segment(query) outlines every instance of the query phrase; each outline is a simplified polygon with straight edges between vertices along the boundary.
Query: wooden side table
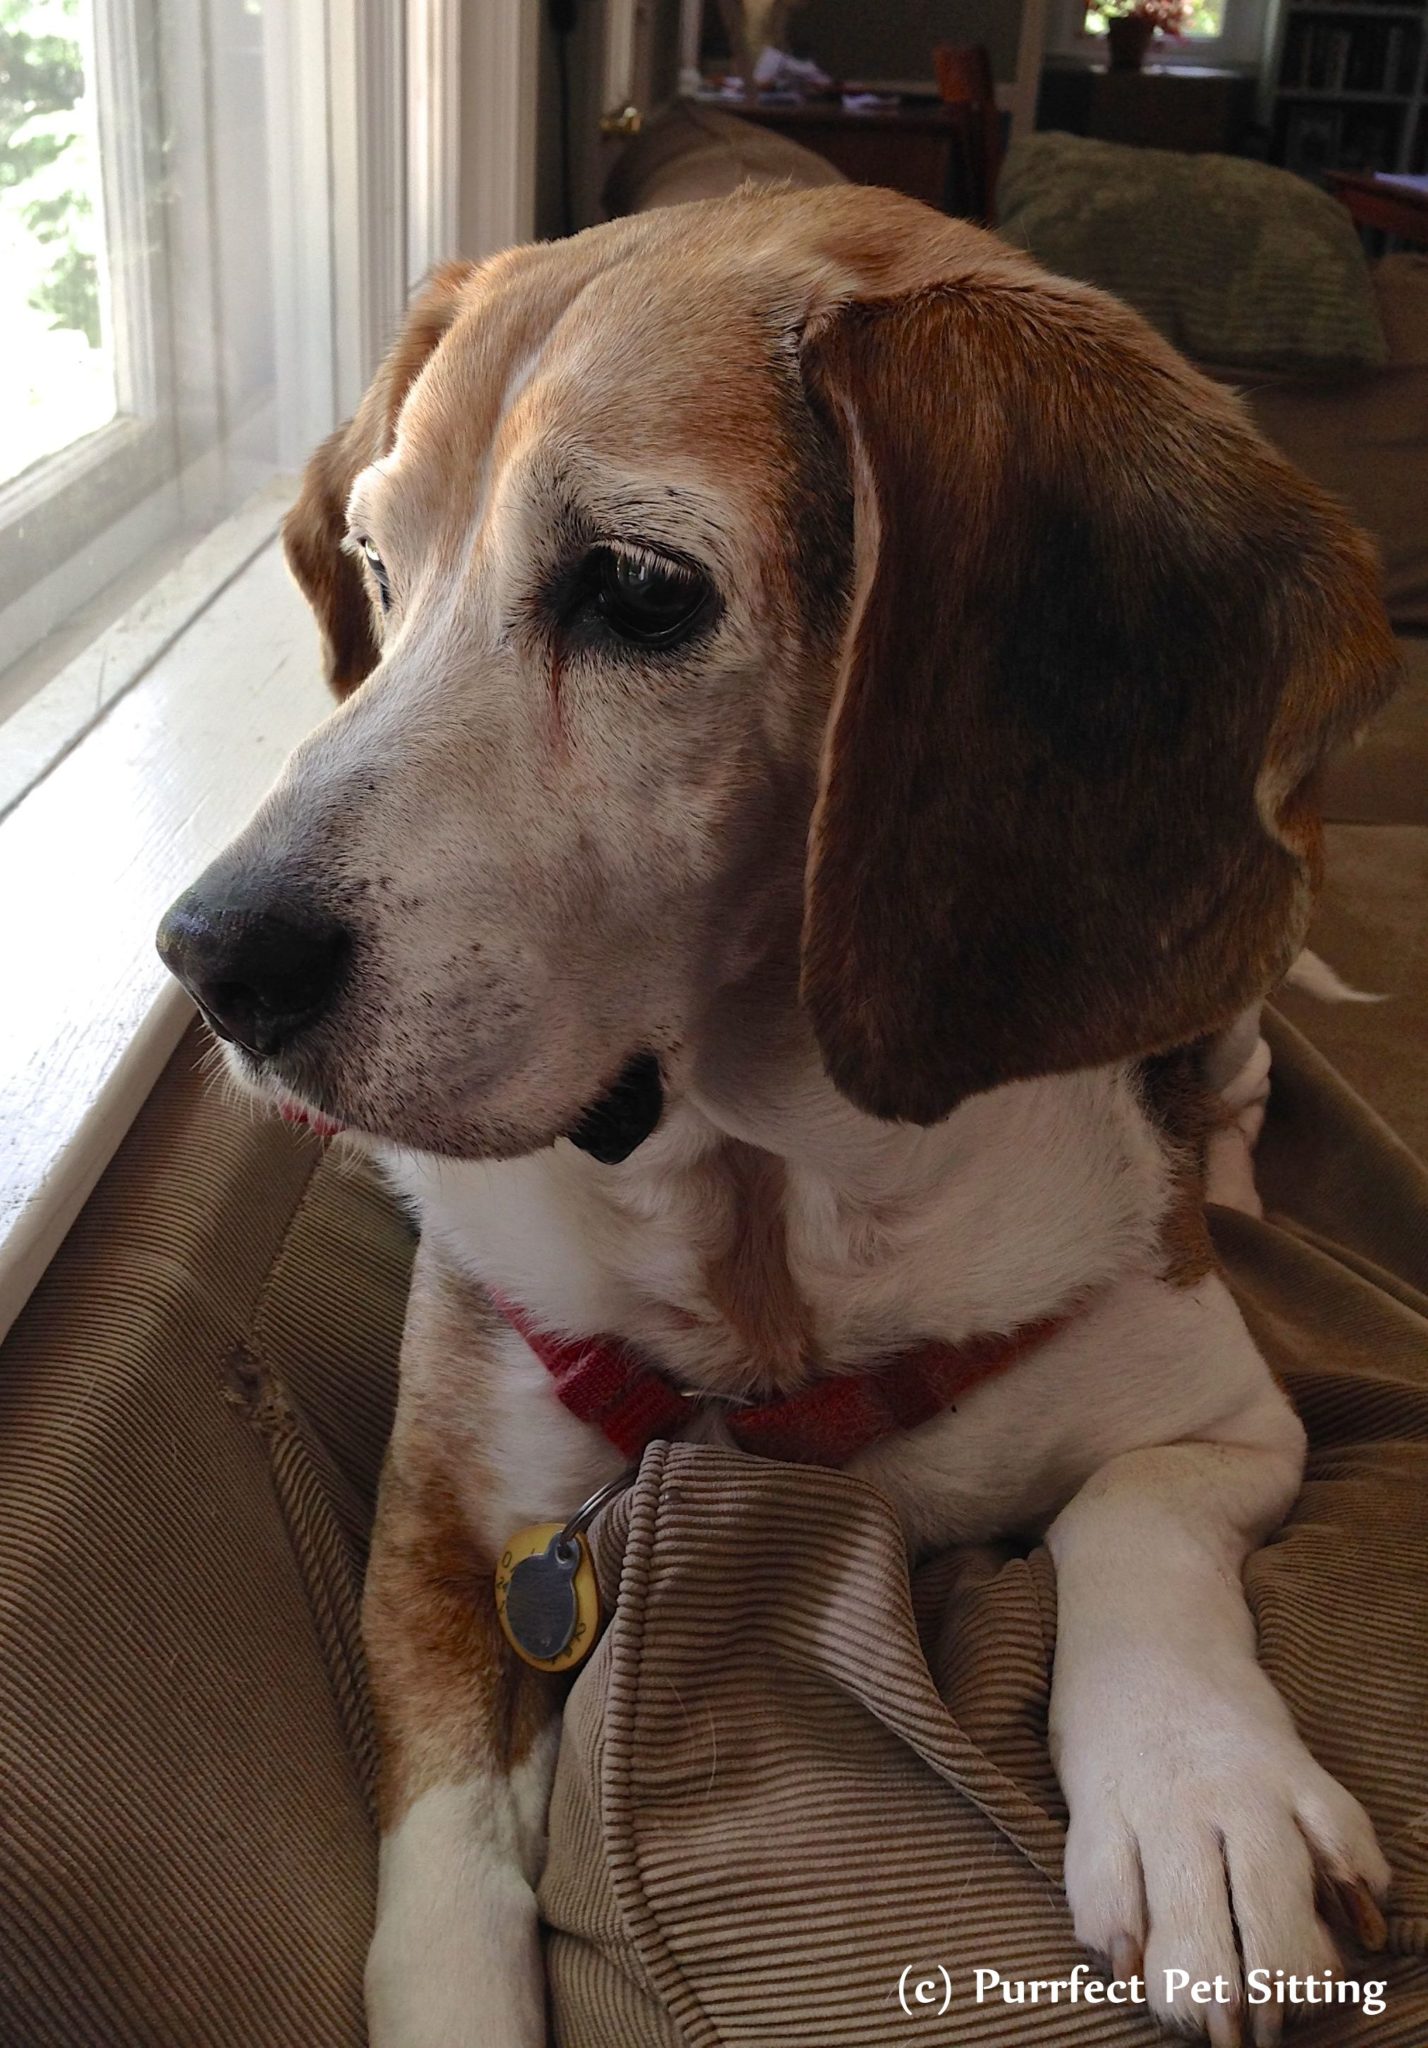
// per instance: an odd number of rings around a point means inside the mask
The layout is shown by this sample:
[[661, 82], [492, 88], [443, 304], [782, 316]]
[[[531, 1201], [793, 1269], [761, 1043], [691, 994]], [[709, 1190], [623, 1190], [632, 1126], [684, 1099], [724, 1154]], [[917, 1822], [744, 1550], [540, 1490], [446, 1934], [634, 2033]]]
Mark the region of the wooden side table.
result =
[[1428, 249], [1428, 178], [1375, 173], [1330, 171], [1324, 175], [1328, 190], [1344, 203], [1358, 226], [1380, 230], [1414, 246]]
[[1197, 66], [1150, 66], [1138, 71], [1117, 71], [1087, 66], [1049, 67], [1043, 74], [1037, 120], [1038, 128], [1054, 128], [1118, 143], [1190, 152], [1235, 152], [1243, 142], [1254, 116], [1254, 80], [1248, 75], [1227, 69]]
[[810, 101], [795, 105], [720, 100], [720, 110], [785, 135], [824, 157], [853, 182], [886, 186], [951, 214], [964, 214], [975, 210], [968, 204], [969, 166], [977, 140], [970, 134], [970, 109], [934, 101], [906, 101], [895, 108], [856, 113], [835, 102]]

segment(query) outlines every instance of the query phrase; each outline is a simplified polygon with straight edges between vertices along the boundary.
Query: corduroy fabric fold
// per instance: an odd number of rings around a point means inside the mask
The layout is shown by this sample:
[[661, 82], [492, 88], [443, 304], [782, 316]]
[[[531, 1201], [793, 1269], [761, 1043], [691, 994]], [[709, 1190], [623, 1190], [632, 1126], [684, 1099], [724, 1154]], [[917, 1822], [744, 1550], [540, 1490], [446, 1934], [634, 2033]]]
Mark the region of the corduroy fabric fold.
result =
[[[886, 1502], [857, 1480], [705, 1446], [653, 1445], [633, 1487], [596, 1528], [599, 1576], [620, 1590], [615, 1618], [569, 1701], [542, 1892], [559, 2048], [717, 2048], [720, 2043], [897, 2043], [910, 2023], [896, 1996], [902, 1971], [948, 1970], [953, 2000], [946, 2020], [923, 2019], [922, 2036], [939, 2042], [1150, 2043], [1160, 2038], [1143, 2014], [1098, 2006], [976, 2002], [976, 1969], [995, 1968], [1009, 1982], [1067, 1977], [1080, 1958], [1058, 1883], [1064, 1812], [1045, 1746], [1055, 1595], [1049, 1557], [986, 1547], [937, 1558], [908, 1581], [901, 1532]], [[1428, 1376], [1421, 1364], [1409, 1400], [1422, 1443], [1379, 1438], [1378, 1423], [1408, 1418], [1358, 1413], [1359, 1440], [1319, 1450], [1301, 1505], [1281, 1539], [1255, 1560], [1249, 1582], [1265, 1659], [1317, 1754], [1367, 1801], [1396, 1865], [1389, 1957], [1364, 1966], [1389, 1984], [1382, 2015], [1334, 2006], [1307, 2021], [1301, 2041], [1419, 2048], [1427, 2038], [1428, 1737], [1421, 1590], [1428, 1563]]]

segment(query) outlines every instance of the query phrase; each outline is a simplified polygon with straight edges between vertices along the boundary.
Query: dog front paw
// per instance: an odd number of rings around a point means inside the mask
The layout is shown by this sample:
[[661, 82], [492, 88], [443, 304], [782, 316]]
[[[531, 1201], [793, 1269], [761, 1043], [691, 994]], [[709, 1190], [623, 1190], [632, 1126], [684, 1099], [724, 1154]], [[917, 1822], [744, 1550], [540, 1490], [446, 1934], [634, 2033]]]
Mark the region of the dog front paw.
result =
[[1325, 1972], [1341, 1974], [1335, 1928], [1370, 1950], [1382, 1946], [1385, 1930], [1380, 1906], [1390, 1875], [1368, 1819], [1357, 1801], [1318, 1765], [1288, 1727], [1195, 1724], [1176, 1715], [1161, 1731], [1142, 1728], [1114, 1762], [1103, 1750], [1104, 1768], [1077, 1771], [1078, 1786], [1095, 1788], [1093, 1796], [1072, 1796], [1065, 1881], [1077, 1936], [1110, 1960], [1117, 1977], [1143, 1976], [1147, 2000], [1160, 2020], [1207, 2035], [1216, 2048], [1272, 2048], [1296, 1999], [1291, 1979], [1313, 1980], [1322, 1999]]
[[505, 1848], [484, 1838], [469, 1824], [470, 1800], [455, 1788], [442, 1788], [419, 1799], [402, 1825], [382, 1844], [377, 1924], [367, 1961], [365, 1983], [370, 2048], [544, 2048], [546, 2037], [544, 1976], [536, 1898], [519, 1864]]

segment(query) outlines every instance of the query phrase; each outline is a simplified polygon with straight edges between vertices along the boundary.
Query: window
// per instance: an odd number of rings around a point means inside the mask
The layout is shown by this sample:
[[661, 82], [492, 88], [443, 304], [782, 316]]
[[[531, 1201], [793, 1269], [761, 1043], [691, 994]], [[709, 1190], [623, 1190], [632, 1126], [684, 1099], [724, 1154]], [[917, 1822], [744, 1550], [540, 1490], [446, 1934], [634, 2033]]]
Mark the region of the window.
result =
[[[1179, 33], [1188, 40], [1219, 39], [1223, 33], [1227, 0], [1190, 0], [1186, 18]], [[1090, 4], [1085, 11], [1085, 31], [1091, 34], [1105, 34], [1106, 16], [1101, 8]]]
[[[1158, 37], [1153, 56], [1154, 64], [1231, 66], [1248, 69], [1258, 67], [1263, 60], [1266, 29], [1272, 12], [1267, 0], [1190, 0], [1184, 31], [1175, 38]], [[1108, 9], [1095, 0], [1051, 0], [1048, 21], [1048, 50], [1053, 56], [1100, 60]]]
[[[16, 714], [137, 590], [283, 470], [291, 470], [356, 396], [399, 313], [405, 291], [404, 8], [356, 0], [0, 0], [0, 524], [0, 721]], [[0, 815], [17, 778], [0, 775]]]
[[490, 253], [532, 233], [539, 10], [524, 0], [5, 0], [0, 0], [0, 762], [0, 954], [18, 999], [0, 1001], [0, 1336], [61, 1239], [192, 1014], [152, 950], [157, 915], [242, 826], [293, 745], [327, 709], [311, 618], [286, 573], [276, 532], [302, 462], [337, 419], [351, 411], [399, 321], [409, 285], [439, 256]]

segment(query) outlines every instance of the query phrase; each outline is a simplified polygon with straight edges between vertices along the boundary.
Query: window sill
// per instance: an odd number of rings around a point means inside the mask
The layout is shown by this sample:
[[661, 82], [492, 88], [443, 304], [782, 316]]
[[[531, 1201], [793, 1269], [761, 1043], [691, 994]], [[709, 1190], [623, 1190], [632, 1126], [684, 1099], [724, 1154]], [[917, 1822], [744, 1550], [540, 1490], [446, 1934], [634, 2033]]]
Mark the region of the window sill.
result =
[[[1156, 47], [1139, 69], [1140, 75], [1171, 72], [1215, 76], [1258, 76], [1259, 66], [1252, 61], [1235, 59], [1221, 53], [1219, 44], [1191, 44], [1175, 47]], [[1044, 60], [1045, 68], [1058, 71], [1108, 73], [1108, 59], [1104, 42], [1099, 40], [1087, 50], [1049, 52]], [[1132, 71], [1116, 74], [1124, 77], [1138, 75]]]
[[[282, 502], [271, 492], [214, 536], [42, 693], [85, 686], [77, 678], [96, 677], [102, 714], [0, 821], [0, 948], [10, 995], [0, 1014], [0, 1337], [5, 1333], [70, 1226], [194, 1013], [153, 952], [153, 932], [163, 908], [250, 816], [290, 749], [327, 709], [311, 617], [288, 577], [275, 532]], [[105, 667], [125, 658], [132, 680], [116, 691]]]

